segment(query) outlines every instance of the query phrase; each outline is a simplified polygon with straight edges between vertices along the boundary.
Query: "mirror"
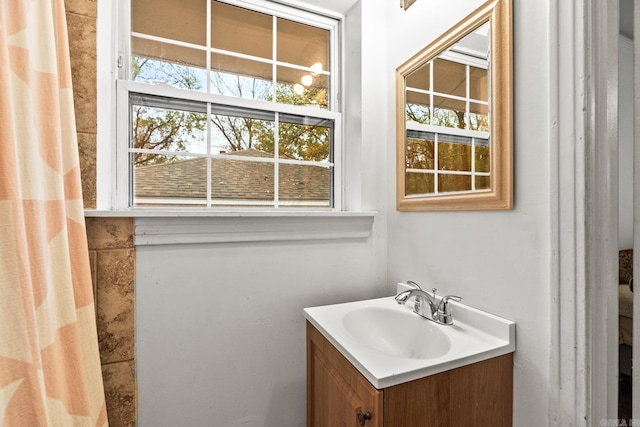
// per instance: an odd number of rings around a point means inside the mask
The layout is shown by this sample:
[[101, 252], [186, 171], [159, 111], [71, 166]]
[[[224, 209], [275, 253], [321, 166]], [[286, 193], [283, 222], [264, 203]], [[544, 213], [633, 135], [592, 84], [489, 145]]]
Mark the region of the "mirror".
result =
[[452, 28], [399, 67], [396, 72], [397, 98], [397, 210], [402, 211], [490, 210], [511, 209], [513, 204], [512, 140], [513, 136], [512, 55], [511, 0], [489, 0]]

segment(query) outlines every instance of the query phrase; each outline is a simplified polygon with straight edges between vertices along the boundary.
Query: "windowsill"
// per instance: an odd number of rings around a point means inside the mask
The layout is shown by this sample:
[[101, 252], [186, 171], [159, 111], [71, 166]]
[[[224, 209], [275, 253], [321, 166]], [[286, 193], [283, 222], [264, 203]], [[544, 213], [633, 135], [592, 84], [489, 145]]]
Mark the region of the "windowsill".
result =
[[367, 240], [371, 235], [375, 212], [313, 211], [215, 211], [195, 210], [191, 211], [179, 210], [135, 210], [113, 211], [85, 210], [85, 217], [135, 217], [135, 246], [185, 244], [228, 243], [255, 242], [329, 240]]
[[188, 210], [184, 209], [174, 209], [165, 208], [161, 209], [136, 209], [106, 210], [84, 209], [84, 217], [127, 217], [131, 218], [150, 217], [170, 217], [174, 218], [191, 217], [208, 217], [212, 218], [223, 217], [328, 217], [373, 217], [377, 215], [377, 212], [371, 211], [342, 211], [320, 210], [261, 210], [257, 209], [253, 210], [229, 210], [197, 209]]

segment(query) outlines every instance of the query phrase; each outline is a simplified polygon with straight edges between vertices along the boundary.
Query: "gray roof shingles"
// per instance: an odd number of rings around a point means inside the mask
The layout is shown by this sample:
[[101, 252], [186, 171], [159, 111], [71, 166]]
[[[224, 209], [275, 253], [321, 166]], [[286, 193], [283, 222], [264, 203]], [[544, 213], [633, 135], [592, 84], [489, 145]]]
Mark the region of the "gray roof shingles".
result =
[[[194, 158], [180, 161], [135, 167], [135, 196], [137, 200], [150, 199], [206, 199], [206, 158]], [[274, 167], [272, 163], [227, 159], [211, 158], [212, 179], [211, 186], [211, 198], [230, 201], [237, 200], [253, 200], [262, 201], [273, 200], [274, 174]], [[328, 201], [330, 197], [330, 169], [319, 166], [279, 163], [279, 200], [284, 201]], [[230, 153], [236, 156], [259, 157], [274, 157], [270, 154], [253, 149]]]

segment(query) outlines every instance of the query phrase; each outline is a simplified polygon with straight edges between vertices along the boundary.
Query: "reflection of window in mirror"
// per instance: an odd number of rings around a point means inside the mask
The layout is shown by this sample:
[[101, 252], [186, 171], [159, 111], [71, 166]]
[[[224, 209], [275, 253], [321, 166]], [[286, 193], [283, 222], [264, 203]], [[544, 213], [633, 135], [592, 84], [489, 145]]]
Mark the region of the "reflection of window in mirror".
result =
[[396, 75], [397, 98], [396, 109], [396, 180], [397, 210], [402, 211], [434, 211], [511, 209], [513, 205], [513, 128], [512, 0], [488, 0], [474, 11], [398, 67]]
[[489, 26], [488, 22], [450, 48], [408, 75], [405, 81], [405, 92], [406, 135], [405, 152], [406, 156], [405, 195], [411, 195], [485, 191], [490, 189], [489, 86], [489, 47], [488, 40]]

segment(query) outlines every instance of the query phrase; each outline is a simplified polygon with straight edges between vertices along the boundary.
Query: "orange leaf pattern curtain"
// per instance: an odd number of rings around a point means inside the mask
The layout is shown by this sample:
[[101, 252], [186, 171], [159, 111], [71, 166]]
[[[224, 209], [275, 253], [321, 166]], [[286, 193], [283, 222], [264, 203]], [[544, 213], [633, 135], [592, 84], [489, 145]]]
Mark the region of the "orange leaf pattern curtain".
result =
[[3, 427], [76, 426], [107, 426], [107, 418], [96, 331], [95, 314], [83, 211], [64, 0], [1, 0], [0, 5], [0, 423]]

